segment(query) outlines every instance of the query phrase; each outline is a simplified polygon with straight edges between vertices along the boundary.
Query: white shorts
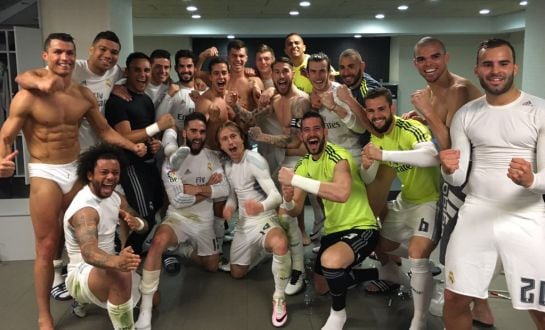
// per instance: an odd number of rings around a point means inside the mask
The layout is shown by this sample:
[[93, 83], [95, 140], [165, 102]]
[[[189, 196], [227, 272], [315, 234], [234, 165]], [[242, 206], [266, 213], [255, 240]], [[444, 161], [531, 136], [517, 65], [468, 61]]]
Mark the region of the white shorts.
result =
[[64, 194], [68, 193], [72, 188], [74, 184], [77, 180], [77, 161], [72, 162], [67, 164], [55, 164], [33, 163], [28, 163], [28, 171], [29, 177], [38, 177], [47, 179], [52, 181], [56, 183], [61, 189]]
[[388, 213], [382, 225], [380, 236], [392, 241], [403, 244], [408, 244], [409, 240], [414, 236], [424, 237], [429, 239], [436, 243], [439, 241], [440, 236], [441, 222], [436, 216], [436, 210], [437, 202], [433, 201], [417, 204], [410, 203], [403, 200], [400, 193], [396, 199], [388, 202]]
[[457, 225], [451, 236], [447, 250], [445, 266], [446, 286], [450, 291], [464, 295], [484, 299], [488, 297], [488, 288], [497, 266], [498, 261], [502, 263], [505, 273], [508, 289], [511, 295], [513, 307], [517, 309], [545, 311], [545, 207], [539, 195], [539, 201], [525, 204], [519, 200], [510, 205], [500, 205], [468, 196], [460, 210]]
[[196, 221], [171, 212], [165, 218], [162, 224], [170, 226], [177, 237], [178, 244], [187, 242], [196, 243], [197, 247], [197, 254], [200, 256], [207, 256], [214, 255], [219, 253], [219, 248], [214, 229], [214, 220], [208, 221]]
[[[83, 262], [76, 266], [72, 271], [68, 272], [65, 282], [68, 291], [72, 297], [80, 303], [88, 304], [91, 303], [106, 309], [107, 307], [107, 301], [102, 301], [92, 293], [88, 285], [88, 281], [90, 273], [94, 266]], [[140, 299], [140, 292], [138, 287], [140, 283], [141, 278], [139, 274], [135, 272], [132, 272], [132, 289], [131, 291], [134, 308]]]
[[259, 256], [260, 252], [264, 250], [265, 239], [269, 231], [273, 228], [281, 228], [278, 222], [277, 215], [258, 222], [256, 225], [248, 228], [247, 224], [244, 229], [240, 226], [235, 227], [233, 240], [231, 244], [230, 257], [230, 263], [233, 264], [247, 266], [251, 265], [254, 260]]

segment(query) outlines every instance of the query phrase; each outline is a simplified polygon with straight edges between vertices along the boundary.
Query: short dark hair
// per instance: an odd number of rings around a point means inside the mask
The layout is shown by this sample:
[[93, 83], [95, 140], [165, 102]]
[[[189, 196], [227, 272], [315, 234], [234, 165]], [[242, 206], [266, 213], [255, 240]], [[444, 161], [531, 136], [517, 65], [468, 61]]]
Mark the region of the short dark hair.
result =
[[428, 36], [425, 37], [421, 38], [415, 45], [413, 49], [413, 57], [415, 57], [417, 49], [424, 46], [434, 44], [439, 45], [444, 55], [447, 51], [445, 46], [443, 42], [439, 39], [434, 37]]
[[339, 63], [340, 61], [340, 60], [346, 57], [352, 57], [356, 59], [361, 62], [363, 62], [363, 59], [361, 55], [356, 49], [351, 48], [343, 50], [339, 56]]
[[374, 99], [383, 96], [385, 97], [387, 101], [390, 106], [392, 105], [392, 95], [389, 89], [388, 89], [384, 87], [376, 87], [378, 88], [373, 88], [368, 90], [367, 94], [365, 95], [363, 99], [363, 104], [365, 108], [366, 101], [370, 99]]
[[477, 52], [476, 64], [477, 63], [478, 65], [479, 61], [480, 51], [484, 49], [488, 49], [495, 48], [503, 46], [506, 46], [510, 48], [512, 53], [513, 58], [513, 62], [515, 65], [516, 61], [516, 57], [515, 50], [512, 44], [506, 40], [498, 38], [493, 38], [491, 39], [485, 40], [480, 43]]
[[97, 161], [101, 159], [112, 160], [116, 160], [119, 162], [121, 171], [123, 171], [127, 163], [124, 155], [121, 149], [112, 145], [105, 143], [101, 143], [91, 147], [86, 151], [80, 155], [77, 164], [77, 175], [79, 180], [85, 184], [86, 184], [90, 181], [87, 176], [89, 172], [93, 172], [96, 166]]
[[220, 63], [226, 64], [228, 71], [230, 70], [230, 66], [227, 60], [221, 57], [216, 56], [216, 57], [211, 58], [208, 65], [208, 70], [210, 74], [212, 71], [212, 67], [217, 64], [222, 64]]
[[51, 41], [54, 40], [60, 40], [64, 42], [69, 42], [73, 44], [74, 46], [74, 50], [76, 49], [76, 45], [75, 44], [74, 39], [70, 34], [64, 33], [52, 33], [50, 34], [49, 34], [44, 43], [44, 51], [48, 51], [47, 50], [50, 46]]
[[301, 35], [300, 34], [296, 32], [291, 32], [293, 33], [288, 33], [290, 34], [286, 35], [285, 40], [292, 36], [297, 36], [301, 38], [302, 39], [303, 39]]
[[156, 49], [150, 54], [149, 59], [150, 57], [150, 62], [153, 62], [155, 59], [162, 58], [166, 59], [170, 61], [171, 59], [171, 54], [167, 50], [161, 49]]
[[194, 54], [191, 50], [185, 49], [180, 49], [182, 50], [178, 50], [175, 54], [175, 64], [176, 68], [178, 66], [178, 62], [180, 58], [188, 58], [192, 59], [193, 63], [196, 63]]
[[291, 61], [288, 57], [278, 57], [280, 58], [276, 58], [274, 62], [272, 63], [271, 67], [275, 67], [273, 66], [279, 63], [282, 63], [290, 65], [290, 67], [293, 67], [293, 63]]
[[234, 39], [230, 41], [227, 46], [227, 50], [228, 54], [232, 49], [241, 49], [245, 48], [247, 51], [247, 47], [246, 45], [242, 40], [238, 39]]
[[310, 62], [319, 62], [326, 61], [327, 65], [327, 71], [330, 72], [331, 70], [331, 63], [329, 58], [325, 53], [321, 52], [320, 52], [318, 53], [317, 53], [310, 55], [307, 61], [306, 67], [308, 69]]
[[130, 54], [129, 55], [126, 60], [126, 68], [129, 68], [130, 62], [131, 64], [134, 60], [141, 59], [147, 59], [151, 64], [151, 61], [149, 57], [145, 54], [141, 52], [134, 52]]
[[92, 43], [93, 45], [98, 42], [98, 41], [103, 39], [108, 40], [114, 42], [118, 44], [120, 49], [121, 49], [121, 44], [119, 39], [117, 35], [113, 32], [108, 30], [109, 31], [103, 31], [98, 33], [95, 37]]
[[193, 112], [191, 113], [185, 117], [184, 122], [184, 128], [188, 128], [187, 127], [190, 121], [198, 120], [203, 122], [206, 126], [207, 122], [207, 120], [205, 115], [203, 113], [199, 112]]
[[301, 130], [303, 129], [303, 121], [309, 118], [317, 118], [320, 120], [321, 124], [322, 127], [325, 128], [325, 122], [323, 118], [319, 113], [318, 111], [314, 110], [310, 110], [305, 113], [301, 119], [300, 131]]

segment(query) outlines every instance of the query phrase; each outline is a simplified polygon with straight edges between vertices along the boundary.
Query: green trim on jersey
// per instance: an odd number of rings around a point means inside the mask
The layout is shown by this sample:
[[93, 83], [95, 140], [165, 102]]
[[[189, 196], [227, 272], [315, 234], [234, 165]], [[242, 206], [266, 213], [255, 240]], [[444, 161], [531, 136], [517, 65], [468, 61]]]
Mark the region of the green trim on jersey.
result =
[[349, 152], [344, 148], [328, 142], [321, 156], [316, 162], [309, 153], [298, 161], [295, 167], [295, 174], [321, 181], [332, 182], [336, 164], [343, 160], [348, 161], [352, 178], [352, 189], [348, 200], [344, 203], [340, 203], [322, 199], [324, 205], [325, 215], [324, 234], [329, 234], [345, 230], [354, 229], [378, 229], [377, 221], [369, 205], [365, 186], [360, 177], [358, 168]]
[[[427, 167], [425, 168], [387, 161], [382, 163], [394, 169], [402, 184], [401, 193], [404, 200], [411, 203], [418, 204], [438, 200], [440, 193], [439, 189], [440, 171], [439, 166]], [[394, 115], [394, 127], [392, 131], [380, 137], [372, 135], [370, 140], [374, 145], [383, 150], [399, 151], [408, 150], [413, 150], [416, 144], [426, 142], [432, 142], [432, 138], [429, 129], [418, 121], [410, 119], [406, 120]]]

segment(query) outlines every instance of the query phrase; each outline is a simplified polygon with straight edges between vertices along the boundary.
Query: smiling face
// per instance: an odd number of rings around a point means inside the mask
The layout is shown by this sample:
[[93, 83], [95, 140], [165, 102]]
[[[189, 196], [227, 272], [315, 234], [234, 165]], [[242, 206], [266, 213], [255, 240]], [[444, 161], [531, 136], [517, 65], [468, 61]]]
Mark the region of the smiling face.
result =
[[164, 83], [169, 79], [170, 75], [171, 64], [169, 59], [163, 58], [153, 58], [151, 66], [151, 80], [153, 84], [158, 85]]
[[394, 107], [389, 104], [387, 98], [384, 96], [380, 96], [370, 99], [366, 99], [364, 104], [365, 108], [365, 112], [367, 117], [371, 124], [377, 132], [381, 133], [385, 133], [389, 130], [391, 126], [393, 121]]
[[349, 55], [341, 57], [339, 64], [339, 72], [343, 83], [349, 87], [353, 87], [360, 84], [363, 76], [363, 72], [366, 64], [359, 60], [354, 56]]
[[256, 66], [259, 73], [263, 75], [271, 71], [271, 66], [275, 59], [271, 52], [269, 51], [265, 51], [256, 54]]
[[292, 85], [293, 77], [294, 73], [293, 72], [293, 68], [287, 63], [277, 62], [273, 67], [273, 71], [272, 76], [274, 84], [276, 89], [280, 95], [284, 95], [288, 94], [291, 89]]
[[436, 82], [447, 70], [447, 64], [450, 56], [446, 53], [439, 43], [430, 43], [419, 46], [415, 49], [413, 63], [422, 77], [429, 83]]
[[97, 197], [102, 198], [106, 198], [110, 197], [113, 193], [115, 188], [119, 181], [120, 177], [120, 165], [118, 161], [114, 159], [98, 159], [92, 173], [91, 171], [87, 175], [89, 182], [89, 186], [91, 190]]
[[57, 39], [52, 39], [46, 51], [42, 52], [42, 57], [47, 64], [49, 70], [54, 73], [62, 77], [66, 77], [70, 76], [74, 68], [76, 57], [75, 45], [71, 42], [68, 42]]
[[241, 48], [239, 49], [233, 48], [229, 50], [228, 59], [230, 67], [232, 71], [238, 73], [243, 72], [248, 59], [247, 51], [246, 48]]
[[216, 63], [211, 68], [210, 77], [211, 83], [211, 87], [216, 93], [220, 94], [224, 94], [226, 90], [226, 86], [229, 81], [230, 77], [227, 64], [223, 63]]
[[184, 57], [180, 57], [178, 61], [176, 68], [177, 73], [180, 81], [183, 85], [189, 83], [194, 80], [193, 79], [195, 70], [194, 64], [192, 58]]
[[304, 118], [301, 124], [301, 128], [300, 139], [304, 144], [308, 152], [308, 153], [312, 155], [314, 159], [318, 159], [323, 151], [326, 143], [327, 135], [327, 130], [324, 126], [322, 121], [318, 118], [314, 117]]
[[147, 59], [143, 58], [139, 58], [132, 60], [126, 70], [127, 78], [126, 84], [127, 88], [135, 92], [140, 94], [144, 93], [146, 87], [150, 79], [151, 71], [151, 67], [150, 63]]
[[286, 38], [284, 51], [287, 56], [295, 63], [297, 63], [303, 59], [306, 49], [305, 45], [302, 38], [298, 35], [291, 35], [290, 37]]
[[239, 163], [242, 159], [245, 150], [244, 141], [239, 130], [233, 125], [221, 128], [218, 134], [218, 139], [220, 143], [220, 147], [223, 152], [235, 163]]
[[195, 155], [199, 154], [203, 147], [204, 147], [204, 143], [206, 138], [206, 127], [205, 123], [200, 120], [197, 119], [189, 121], [183, 131], [183, 134], [186, 141], [186, 145], [189, 147], [192, 154]]
[[329, 74], [329, 68], [328, 64], [326, 60], [320, 61], [309, 61], [307, 67], [309, 78], [312, 84], [313, 88], [317, 91], [327, 91], [330, 85]]
[[514, 63], [513, 56], [510, 48], [504, 45], [499, 47], [483, 49], [480, 50], [478, 56], [478, 62], [475, 69], [475, 73], [479, 79], [481, 85], [488, 95], [498, 96], [504, 94], [513, 89], [514, 76], [518, 73], [518, 66]]
[[120, 45], [113, 41], [105, 39], [98, 39], [89, 50], [89, 57], [88, 61], [89, 65], [91, 71], [97, 74], [101, 75], [116, 65], [118, 61], [120, 49]]

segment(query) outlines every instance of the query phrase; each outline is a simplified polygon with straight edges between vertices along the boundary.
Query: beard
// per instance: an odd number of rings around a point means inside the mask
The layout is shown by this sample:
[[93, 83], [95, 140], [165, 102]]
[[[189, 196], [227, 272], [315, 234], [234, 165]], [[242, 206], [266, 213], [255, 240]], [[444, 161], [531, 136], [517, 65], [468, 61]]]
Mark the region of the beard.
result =
[[[349, 88], [353, 88], [357, 86], [358, 84], [359, 79], [361, 76], [363, 80], [363, 73], [361, 69], [361, 67], [356, 74], [355, 76], [351, 75], [343, 76], [341, 77], [344, 84], [348, 86]], [[352, 78], [352, 82], [351, 85], [348, 85], [345, 80], [347, 78]]]
[[183, 83], [188, 83], [192, 81], [193, 79], [193, 74], [189, 74], [183, 73], [185, 74], [180, 74], [178, 73], [179, 80]]
[[383, 133], [387, 132], [390, 128], [393, 122], [393, 118], [391, 115], [386, 121], [384, 125], [381, 128], [377, 127], [372, 123], [373, 128], [379, 133]]
[[[186, 139], [186, 144], [190, 149], [190, 153], [193, 155], [198, 155], [200, 152], [204, 147], [204, 140], [199, 140], [195, 139], [189, 140], [191, 139]], [[200, 145], [196, 148], [193, 147], [193, 141], [199, 141], [201, 142]]]
[[312, 155], [316, 155], [321, 154], [324, 149], [325, 145], [325, 140], [322, 139], [319, 143], [317, 151], [314, 152], [313, 153], [309, 147], [309, 145], [305, 140], [304, 144], [306, 149], [307, 149], [308, 153]]
[[508, 77], [507, 75], [504, 85], [502, 86], [493, 87], [487, 84], [487, 81], [483, 78], [479, 77], [479, 80], [482, 87], [489, 93], [493, 95], [501, 95], [508, 91], [513, 86], [514, 80], [514, 76], [515, 75], [511, 74]]

